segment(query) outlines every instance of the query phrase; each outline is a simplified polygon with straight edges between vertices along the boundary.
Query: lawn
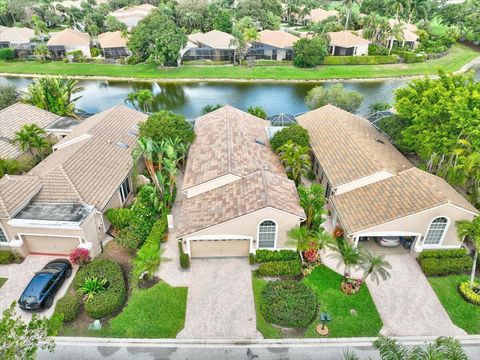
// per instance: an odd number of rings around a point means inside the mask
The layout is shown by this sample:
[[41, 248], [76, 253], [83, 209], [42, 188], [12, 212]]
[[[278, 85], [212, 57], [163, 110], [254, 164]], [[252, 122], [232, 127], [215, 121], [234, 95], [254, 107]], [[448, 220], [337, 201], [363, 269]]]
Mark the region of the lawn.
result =
[[432, 277], [428, 278], [429, 282], [453, 323], [464, 330], [469, 334], [480, 334], [480, 307], [469, 303], [464, 300], [457, 289], [460, 282], [467, 280], [469, 280], [469, 276], [463, 275], [449, 275], [451, 276], [439, 277]]
[[8, 279], [6, 278], [0, 278], [0, 288], [3, 286]]
[[43, 63], [31, 61], [31, 62], [20, 61], [0, 63], [0, 73], [25, 74], [44, 74], [67, 75], [145, 79], [236, 79], [255, 80], [313, 80], [363, 78], [393, 77], [436, 74], [439, 69], [447, 71], [456, 71], [466, 63], [480, 55], [477, 51], [461, 44], [455, 44], [448, 55], [442, 58], [422, 63], [410, 64], [368, 65], [339, 65], [321, 66], [316, 69], [301, 69], [290, 66], [259, 66], [251, 68], [235, 66], [194, 66], [190, 65], [177, 68], [158, 69], [155, 65], [150, 64], [128, 65], [109, 64], [65, 63], [60, 61]]
[[263, 316], [260, 309], [262, 299], [261, 298], [261, 293], [265, 287], [267, 283], [267, 281], [257, 277], [253, 275], [252, 282], [257, 322], [257, 330], [267, 339], [271, 339], [282, 338], [281, 332], [279, 328], [273, 326], [266, 321]]
[[121, 313], [110, 321], [109, 335], [117, 337], [150, 338], [175, 338], [178, 332], [182, 330], [184, 326], [186, 312], [187, 294], [187, 288], [183, 287], [172, 287], [162, 281], [149, 289], [135, 289], [131, 295], [126, 306]]

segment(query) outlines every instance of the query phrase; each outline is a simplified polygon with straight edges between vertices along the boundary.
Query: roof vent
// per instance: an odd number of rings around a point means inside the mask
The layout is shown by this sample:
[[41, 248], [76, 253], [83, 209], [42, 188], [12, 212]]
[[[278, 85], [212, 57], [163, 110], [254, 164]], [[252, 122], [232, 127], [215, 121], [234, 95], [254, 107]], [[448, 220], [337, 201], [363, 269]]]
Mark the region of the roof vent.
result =
[[265, 146], [266, 144], [265, 140], [259, 138], [255, 138], [255, 142], [258, 144]]
[[137, 137], [138, 136], [138, 132], [135, 130], [131, 130], [128, 132], [128, 136], [129, 135], [133, 137]]
[[114, 143], [118, 146], [122, 148], [127, 149], [129, 148], [129, 145], [125, 143], [118, 141], [119, 142]]
[[379, 139], [375, 139], [375, 141], [379, 142], [377, 143], [385, 144], [383, 140]]
[[9, 138], [2, 136], [0, 137], [0, 141], [2, 141], [6, 143], [11, 143], [11, 140]]

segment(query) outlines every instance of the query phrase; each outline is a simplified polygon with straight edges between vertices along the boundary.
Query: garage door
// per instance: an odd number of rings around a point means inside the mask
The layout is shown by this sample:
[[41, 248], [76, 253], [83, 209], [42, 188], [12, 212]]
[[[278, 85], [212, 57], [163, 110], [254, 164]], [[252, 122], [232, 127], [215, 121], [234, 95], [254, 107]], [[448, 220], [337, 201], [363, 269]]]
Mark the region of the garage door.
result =
[[21, 235], [24, 242], [28, 247], [29, 251], [33, 253], [63, 254], [68, 254], [74, 249], [78, 247], [79, 243], [79, 239], [70, 237], [55, 237], [35, 235]]
[[246, 240], [190, 240], [190, 248], [192, 257], [238, 257], [248, 256], [250, 247], [250, 240], [244, 239]]

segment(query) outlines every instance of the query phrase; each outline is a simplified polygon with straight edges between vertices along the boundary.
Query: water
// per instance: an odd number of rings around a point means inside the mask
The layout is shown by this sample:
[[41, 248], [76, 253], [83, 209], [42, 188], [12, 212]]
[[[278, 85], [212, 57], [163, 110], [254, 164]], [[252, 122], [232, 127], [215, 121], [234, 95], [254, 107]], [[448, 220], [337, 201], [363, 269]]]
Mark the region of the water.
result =
[[[118, 104], [123, 103], [128, 93], [142, 89], [148, 89], [152, 91], [155, 97], [152, 111], [166, 109], [180, 113], [189, 118], [194, 118], [200, 115], [203, 107], [210, 104], [228, 104], [245, 111], [249, 106], [262, 106], [270, 116], [279, 113], [296, 114], [309, 110], [303, 101], [309, 90], [316, 86], [331, 86], [331, 82], [319, 84], [311, 83], [275, 83], [271, 82], [227, 83], [218, 83], [205, 81], [188, 83], [155, 83], [111, 81], [93, 81], [79, 81], [79, 85], [86, 89], [81, 93], [82, 97], [77, 101], [77, 108], [91, 114], [96, 113]], [[360, 114], [367, 114], [369, 106], [376, 102], [382, 102], [393, 103], [394, 90], [405, 85], [408, 80], [402, 79], [391, 80], [355, 82], [343, 82], [345, 88], [357, 91], [364, 95], [364, 100], [358, 112]], [[32, 80], [24, 78], [0, 78], [0, 82], [4, 81], [15, 85], [24, 91]], [[480, 64], [475, 68], [477, 80], [480, 80]]]

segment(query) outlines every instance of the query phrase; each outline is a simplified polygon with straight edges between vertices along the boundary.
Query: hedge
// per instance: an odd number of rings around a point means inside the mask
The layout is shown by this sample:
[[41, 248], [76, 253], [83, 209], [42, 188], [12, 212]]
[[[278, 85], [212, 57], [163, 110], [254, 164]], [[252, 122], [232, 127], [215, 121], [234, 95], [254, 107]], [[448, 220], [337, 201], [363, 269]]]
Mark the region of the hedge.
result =
[[293, 250], [276, 250], [258, 249], [255, 254], [255, 261], [259, 263], [274, 261], [286, 261], [295, 260], [299, 258], [299, 256], [297, 252]]
[[15, 259], [15, 255], [10, 251], [0, 251], [0, 264], [2, 265], [11, 264]]
[[[270, 60], [263, 59], [259, 60], [254, 60], [253, 63], [254, 66], [292, 66], [292, 61], [288, 60]], [[248, 60], [243, 60], [240, 65], [246, 66], [249, 64]]]
[[182, 269], [188, 269], [190, 266], [190, 259], [188, 254], [184, 253], [183, 248], [183, 246], [181, 242], [178, 242], [179, 252], [179, 257], [180, 265]]
[[440, 276], [452, 274], [462, 274], [467, 272], [471, 270], [473, 261], [468, 255], [463, 257], [447, 258], [426, 258], [421, 260], [420, 264], [425, 275], [430, 276]]
[[394, 64], [398, 62], [400, 56], [394, 55], [374, 55], [370, 56], [326, 56], [323, 62], [323, 65], [366, 65], [389, 64]]
[[126, 208], [112, 208], [107, 210], [105, 214], [107, 218], [113, 227], [118, 230], [125, 228], [129, 225], [132, 216], [132, 212], [130, 209]]
[[15, 57], [15, 53], [12, 49], [8, 48], [2, 48], [4, 49], [0, 49], [0, 60], [13, 60]]
[[93, 296], [90, 300], [86, 301], [84, 307], [87, 314], [94, 319], [100, 319], [110, 315], [119, 310], [125, 302], [126, 294], [126, 289], [125, 280], [120, 265], [116, 262], [112, 260], [103, 258], [96, 258], [90, 263], [86, 265], [78, 271], [73, 281], [73, 287], [77, 290], [81, 287], [87, 277], [99, 277], [108, 281], [108, 286], [106, 290]]
[[431, 258], [435, 258], [439, 259], [444, 258], [460, 258], [464, 257], [468, 254], [468, 250], [465, 248], [457, 248], [459, 249], [455, 249], [433, 250], [425, 250], [420, 254], [418, 258], [420, 261], [424, 259]]
[[421, 54], [416, 53], [408, 51], [394, 50], [394, 53], [404, 59], [405, 63], [414, 63], [425, 62], [427, 59], [427, 55]]
[[54, 313], [48, 321], [47, 331], [47, 335], [50, 336], [57, 336], [60, 329], [62, 328], [64, 320], [64, 316], [63, 314], [54, 312]]
[[273, 261], [262, 263], [256, 271], [257, 276], [270, 276], [274, 277], [279, 276], [289, 276], [293, 277], [301, 275], [302, 265], [300, 259], [285, 261]]
[[[470, 287], [470, 281], [466, 281], [459, 284], [459, 290], [464, 299], [469, 302], [476, 305], [480, 305], [480, 294], [476, 292], [472, 289]], [[473, 285], [474, 289], [480, 289], [480, 284], [474, 281]]]
[[80, 300], [78, 295], [74, 293], [68, 292], [65, 296], [58, 300], [57, 305], [56, 303], [55, 313], [63, 315], [63, 321], [68, 322], [72, 321], [76, 319], [78, 315], [80, 307]]

